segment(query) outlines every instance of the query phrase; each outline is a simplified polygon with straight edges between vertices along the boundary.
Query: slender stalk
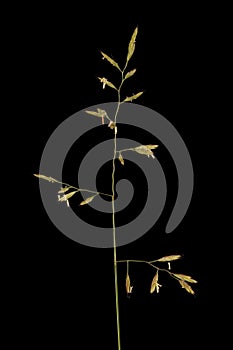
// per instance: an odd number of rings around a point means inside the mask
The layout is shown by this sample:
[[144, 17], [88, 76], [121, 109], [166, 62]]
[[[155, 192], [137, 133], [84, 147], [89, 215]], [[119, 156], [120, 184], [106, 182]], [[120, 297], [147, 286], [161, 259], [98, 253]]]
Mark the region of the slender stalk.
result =
[[58, 183], [62, 185], [63, 186], [69, 187], [69, 189], [74, 189], [80, 192], [84, 192], [95, 193], [97, 195], [101, 194], [102, 195], [112, 197], [112, 195], [111, 194], [107, 194], [102, 192], [99, 192], [87, 189], [82, 189], [74, 186], [67, 183], [62, 182], [57, 180], [53, 178], [48, 177], [40, 174], [34, 174], [34, 176], [45, 179], [46, 180], [52, 182]]
[[117, 153], [121, 153], [127, 151], [135, 151], [135, 148], [125, 148], [127, 149], [118, 150]]
[[125, 260], [118, 260], [117, 263], [126, 263], [130, 262], [141, 263], [147, 263], [147, 261], [143, 260], [132, 260], [129, 259]]
[[[114, 270], [115, 292], [116, 313], [117, 323], [117, 330], [118, 346], [118, 350], [121, 350], [120, 327], [119, 308], [118, 284], [117, 260], [117, 247], [116, 236], [115, 215], [115, 204], [114, 200], [115, 196], [115, 163], [117, 151], [117, 133], [115, 128], [114, 137], [114, 146], [112, 164], [112, 219], [113, 239], [114, 261]], [[121, 70], [122, 77], [120, 85], [118, 89], [118, 100], [114, 118], [114, 123], [116, 127], [117, 121], [117, 117], [118, 115], [121, 102], [121, 88], [123, 84], [124, 80], [124, 72], [127, 66], [127, 63], [122, 71]]]
[[173, 272], [172, 272], [167, 269], [159, 267], [158, 266], [154, 264], [157, 260], [150, 261], [142, 260], [132, 260], [128, 259], [130, 260], [118, 260], [117, 263], [127, 263], [127, 272], [128, 270], [128, 266], [129, 262], [136, 263], [144, 263], [151, 266], [152, 267], [160, 271], [162, 271], [166, 272], [171, 276], [176, 279], [178, 280], [180, 279], [176, 277]]
[[[116, 237], [115, 216], [115, 202], [114, 204], [115, 191], [114, 186], [115, 188], [115, 168], [116, 150], [117, 142], [116, 131], [114, 134], [114, 149], [112, 165], [112, 219], [113, 237], [114, 257], [114, 270], [115, 290], [116, 311], [117, 323], [118, 347], [118, 350], [121, 350], [120, 329], [119, 308], [118, 286], [117, 262], [116, 241]], [[115, 126], [116, 124], [117, 114], [118, 114], [120, 103], [120, 90], [118, 90], [118, 100], [117, 107], [114, 119]]]
[[[115, 188], [115, 168], [116, 148], [116, 134], [115, 132], [114, 139], [114, 152], [112, 164], [112, 219], [113, 237], [114, 257], [114, 272], [115, 288], [116, 308], [117, 325], [118, 343], [118, 349], [120, 350], [121, 349], [120, 338], [120, 324], [119, 315], [118, 286], [117, 264], [116, 243], [116, 237], [115, 216], [115, 202], [114, 204], [115, 191], [114, 186]], [[119, 104], [117, 105], [118, 109], [119, 109]], [[116, 116], [115, 119], [116, 121]]]
[[78, 188], [76, 187], [63, 182], [57, 181], [57, 183], [59, 183], [63, 185], [67, 186], [71, 188], [76, 189], [81, 192], [86, 192], [98, 194], [101, 194], [105, 196], [109, 196], [112, 197], [112, 195], [111, 194], [107, 194], [102, 192], [92, 191], [94, 190], [84, 189]]

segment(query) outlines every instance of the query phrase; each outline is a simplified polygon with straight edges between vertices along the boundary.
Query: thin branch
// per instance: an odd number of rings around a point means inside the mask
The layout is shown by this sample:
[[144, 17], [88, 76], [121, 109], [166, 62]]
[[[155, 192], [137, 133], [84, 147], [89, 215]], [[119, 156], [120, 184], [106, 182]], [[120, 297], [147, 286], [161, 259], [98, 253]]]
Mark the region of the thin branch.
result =
[[35, 174], [34, 175], [40, 178], [41, 177], [46, 180], [52, 182], [58, 183], [62, 185], [63, 186], [69, 187], [70, 189], [74, 189], [81, 192], [85, 192], [94, 193], [98, 195], [100, 194], [104, 196], [107, 196], [112, 197], [112, 195], [111, 194], [107, 194], [102, 192], [99, 192], [87, 189], [82, 189], [69, 184], [64, 182], [59, 181], [53, 178], [51, 179], [53, 180], [48, 180], [52, 178], [50, 178], [43, 175], [37, 174], [39, 175]]
[[117, 263], [126, 263], [128, 264], [129, 262], [136, 263], [143, 263], [147, 264], [156, 269], [162, 271], [164, 271], [170, 274], [171, 275], [173, 275], [173, 273], [167, 269], [159, 267], [158, 266], [153, 264], [153, 262], [144, 260], [118, 260]]
[[167, 269], [159, 267], [153, 263], [158, 260], [149, 261], [143, 260], [136, 260], [130, 259], [132, 260], [118, 260], [117, 263], [127, 263], [128, 266], [129, 262], [136, 263], [144, 263], [151, 266], [152, 267], [160, 271], [163, 271], [167, 273], [172, 277], [175, 279], [177, 279], [179, 281], [180, 279], [174, 275], [175, 274]]
[[133, 148], [125, 148], [127, 149], [124, 149], [117, 151], [117, 153], [121, 153], [127, 151], [135, 151], [135, 149]]
[[57, 182], [61, 184], [69, 187], [75, 189], [79, 190], [81, 192], [87, 192], [91, 193], [100, 194], [106, 196], [112, 197], [112, 195], [111, 194], [107, 194], [102, 192], [95, 191], [87, 189], [82, 189], [68, 184], [63, 182], [57, 181]]

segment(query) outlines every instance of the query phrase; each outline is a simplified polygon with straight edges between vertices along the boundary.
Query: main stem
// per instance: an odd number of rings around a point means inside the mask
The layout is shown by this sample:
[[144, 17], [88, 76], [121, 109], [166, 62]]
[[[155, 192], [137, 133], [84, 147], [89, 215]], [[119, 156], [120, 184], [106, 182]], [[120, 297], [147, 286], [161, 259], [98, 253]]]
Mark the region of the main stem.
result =
[[[114, 200], [115, 194], [115, 188], [114, 190], [115, 184], [115, 164], [117, 143], [116, 140], [116, 132], [114, 135], [114, 153], [113, 157], [112, 176], [112, 218], [113, 238], [114, 258], [114, 269], [115, 289], [115, 293], [116, 309], [117, 325], [118, 345], [118, 350], [121, 350], [120, 331], [119, 308], [118, 293], [118, 283], [117, 262], [116, 241], [116, 237], [115, 216], [115, 204]], [[120, 103], [118, 102], [117, 108], [114, 120], [115, 126], [116, 124], [116, 117], [119, 110]]]
[[[118, 348], [118, 350], [121, 350], [120, 327], [119, 308], [118, 286], [118, 282], [117, 261], [117, 251], [116, 236], [115, 215], [115, 183], [115, 162], [117, 151], [117, 135], [115, 129], [114, 130], [114, 148], [112, 164], [112, 219], [113, 237], [114, 259], [114, 269], [115, 291], [115, 296], [116, 310], [117, 326]], [[124, 80], [123, 78], [124, 70], [122, 72], [122, 80], [120, 86], [118, 90], [118, 99], [117, 106], [114, 118], [114, 123], [116, 127], [117, 116], [119, 111], [119, 110], [121, 102], [120, 99], [120, 91]]]

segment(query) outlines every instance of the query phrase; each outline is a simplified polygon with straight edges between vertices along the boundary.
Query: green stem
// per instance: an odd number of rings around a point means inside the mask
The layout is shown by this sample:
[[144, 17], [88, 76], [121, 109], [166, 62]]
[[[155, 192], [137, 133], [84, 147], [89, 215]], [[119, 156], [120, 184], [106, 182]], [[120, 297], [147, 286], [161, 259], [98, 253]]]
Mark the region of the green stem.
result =
[[[115, 186], [115, 163], [117, 151], [117, 137], [116, 128], [114, 131], [114, 147], [112, 163], [112, 218], [113, 238], [114, 260], [114, 270], [115, 292], [116, 313], [117, 325], [117, 330], [118, 346], [118, 350], [121, 350], [120, 327], [119, 308], [118, 284], [117, 260], [117, 246], [116, 237], [115, 216], [115, 202], [114, 204], [115, 192], [114, 188]], [[124, 79], [124, 72], [127, 66], [127, 63], [122, 71], [121, 70], [122, 77], [120, 85], [118, 89], [118, 98], [117, 107], [115, 112], [114, 121], [115, 127], [117, 122], [117, 118], [121, 102], [121, 98], [120, 94], [122, 85], [123, 85]]]
[[[118, 344], [118, 350], [121, 350], [120, 331], [119, 307], [118, 286], [117, 262], [116, 241], [116, 237], [115, 216], [115, 202], [114, 204], [115, 191], [114, 186], [115, 188], [115, 169], [116, 149], [116, 133], [115, 131], [114, 138], [114, 152], [112, 166], [113, 164], [112, 171], [112, 217], [113, 237], [114, 257], [114, 270], [115, 290], [116, 311], [117, 322], [117, 326]], [[119, 101], [120, 97], [120, 92], [118, 89], [118, 102], [114, 120], [115, 126], [116, 124], [116, 120], [119, 109], [120, 103]]]

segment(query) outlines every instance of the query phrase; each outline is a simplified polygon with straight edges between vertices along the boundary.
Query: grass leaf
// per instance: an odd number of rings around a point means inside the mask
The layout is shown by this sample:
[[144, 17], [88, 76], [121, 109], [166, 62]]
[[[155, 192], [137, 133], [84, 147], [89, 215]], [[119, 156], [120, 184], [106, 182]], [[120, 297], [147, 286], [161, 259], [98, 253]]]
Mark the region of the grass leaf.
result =
[[99, 79], [102, 84], [103, 82], [103, 89], [104, 89], [106, 85], [116, 90], [118, 89], [109, 81], [105, 78], [104, 77], [102, 78], [98, 77], [98, 79]]
[[126, 97], [123, 102], [131, 102], [139, 97], [144, 93], [142, 92], [140, 92], [136, 94], [131, 96], [132, 97]]
[[182, 288], [183, 288], [189, 293], [193, 295], [195, 294], [195, 293], [191, 286], [186, 282], [182, 280], [179, 280], [179, 282]]
[[127, 294], [131, 294], [132, 292], [133, 287], [131, 286], [129, 274], [127, 274], [126, 277], [126, 288]]
[[152, 151], [150, 150], [153, 149], [154, 149], [158, 147], [158, 145], [142, 145], [137, 147], [136, 147], [132, 149], [134, 151], [140, 154], [147, 155], [148, 157], [151, 156], [152, 158], [156, 158], [155, 157]]
[[59, 197], [58, 201], [66, 201], [70, 198], [76, 193], [79, 191], [77, 190], [75, 191], [73, 191], [67, 194], [63, 194], [65, 195], [61, 197]]
[[37, 177], [53, 183], [55, 182], [59, 182], [57, 180], [51, 177], [48, 177], [44, 175], [38, 174], [32, 174]]
[[62, 188], [57, 192], [60, 193], [64, 193], [70, 189], [70, 186]]
[[149, 149], [154, 149], [158, 147], [158, 145], [153, 145], [149, 144], [151, 145], [147, 145], [145, 146]]
[[121, 70], [117, 62], [116, 62], [110, 57], [106, 54], [101, 51], [101, 53], [103, 57], [103, 59], [105, 59], [109, 62], [119, 70], [121, 71]]
[[85, 200], [80, 203], [80, 205], [85, 205], [89, 203], [93, 200], [96, 195], [89, 197]]
[[99, 117], [102, 117], [102, 114], [99, 112], [92, 111], [86, 110], [85, 112], [88, 114]]
[[186, 281], [192, 283], [199, 283], [195, 280], [190, 276], [182, 274], [173, 273], [173, 275], [181, 280]]
[[159, 290], [157, 289], [158, 281], [158, 269], [152, 281], [150, 291], [151, 294], [154, 293], [155, 290]]
[[126, 73], [125, 78], [123, 79], [127, 79], [134, 75], [136, 71], [136, 69], [134, 69]]
[[124, 164], [124, 160], [122, 156], [122, 154], [120, 154], [118, 159], [119, 159], [120, 162], [123, 166]]
[[116, 90], [118, 89], [111, 83], [111, 82], [107, 80], [106, 83], [106, 85]]
[[180, 259], [182, 256], [180, 255], [172, 255], [168, 256], [165, 256], [155, 261], [162, 262], [168, 262]]
[[127, 62], [129, 61], [133, 54], [135, 49], [135, 44], [136, 38], [138, 31], [138, 27], [136, 27], [133, 33], [130, 41], [128, 47]]

